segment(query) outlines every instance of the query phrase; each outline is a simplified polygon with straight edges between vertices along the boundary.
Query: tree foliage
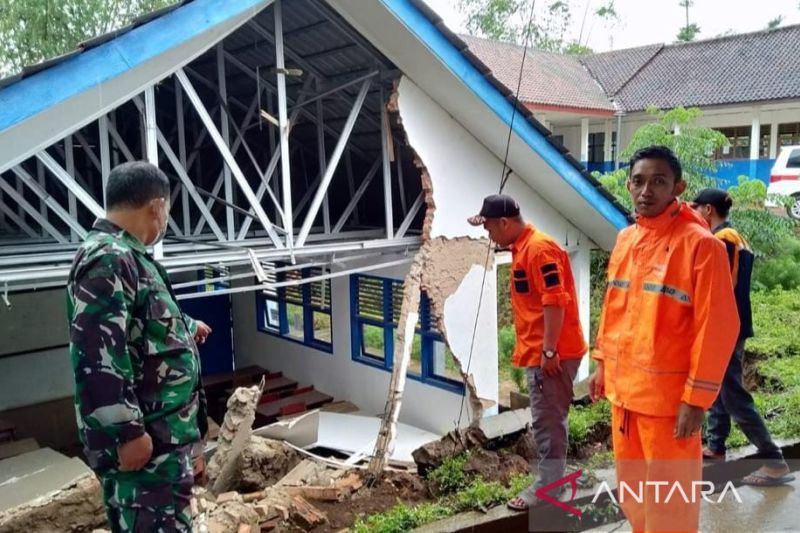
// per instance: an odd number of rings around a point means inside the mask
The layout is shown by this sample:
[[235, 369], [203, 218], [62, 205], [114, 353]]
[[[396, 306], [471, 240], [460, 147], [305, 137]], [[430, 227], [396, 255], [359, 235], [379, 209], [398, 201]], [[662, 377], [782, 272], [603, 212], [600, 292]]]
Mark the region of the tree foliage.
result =
[[[637, 129], [630, 142], [620, 156], [624, 159], [629, 159], [637, 150], [653, 145], [662, 145], [671, 148], [678, 156], [682, 164], [684, 178], [688, 184], [686, 197], [690, 197], [701, 189], [716, 184], [710, 176], [717, 170], [717, 163], [713, 157], [714, 152], [728, 144], [726, 137], [716, 130], [696, 126], [695, 122], [703, 114], [699, 108], [687, 108], [679, 107], [668, 111], [663, 111], [653, 108], [647, 110], [656, 120]], [[601, 183], [619, 199], [621, 203], [630, 210], [632, 206], [631, 200], [626, 188], [628, 169], [620, 169], [599, 177]], [[681, 134], [675, 135], [677, 129]]]
[[783, 22], [784, 18], [784, 16], [780, 15], [770, 20], [767, 25], [767, 30], [770, 30], [778, 28]]
[[689, 8], [694, 4], [693, 0], [682, 0], [678, 3], [681, 7], [685, 8], [686, 18], [685, 26], [681, 28], [677, 36], [678, 41], [685, 42], [692, 42], [700, 32], [700, 27], [694, 23], [690, 23], [689, 12]]
[[79, 43], [95, 36], [103, 34], [130, 23], [135, 17], [174, 3], [174, 0], [0, 0], [0, 75], [7, 75], [18, 72], [24, 67], [62, 54], [77, 47]]
[[[728, 189], [735, 203], [730, 215], [733, 224], [749, 242], [757, 257], [754, 275], [754, 287], [761, 289], [783, 288], [790, 289], [800, 286], [800, 242], [796, 237], [797, 224], [790, 219], [770, 212], [764, 207], [767, 196], [767, 186], [761, 181], [741, 176], [735, 186]], [[637, 129], [621, 156], [628, 159], [637, 149], [656, 144], [669, 146], [680, 159], [688, 186], [683, 198], [692, 199], [701, 188], [718, 185], [713, 177], [718, 164], [713, 158], [714, 151], [728, 144], [727, 138], [716, 130], [697, 126], [696, 121], [702, 116], [702, 110], [695, 108], [684, 109], [679, 107], [668, 111], [648, 110], [657, 119]], [[597, 175], [602, 184], [628, 209], [632, 209], [631, 199], [626, 187], [628, 169], [624, 168], [604, 175]], [[603, 256], [593, 268], [604, 271]], [[593, 278], [593, 285], [600, 287], [602, 280]], [[780, 204], [784, 198], [770, 198]]]
[[677, 40], [681, 42], [689, 42], [694, 41], [697, 36], [701, 31], [699, 25], [692, 23], [680, 29], [677, 35]]
[[[458, 0], [459, 7], [466, 13], [467, 23], [467, 31], [471, 34], [497, 40], [521, 44], [528, 40], [531, 46], [541, 50], [579, 55], [591, 53], [591, 49], [583, 42], [583, 32], [575, 39], [570, 38], [573, 21], [571, 5], [568, 0], [549, 0], [545, 2], [540, 1], [535, 7], [534, 16], [529, 29], [529, 35], [526, 35], [531, 11], [534, 7], [534, 0]], [[614, 0], [610, 1], [594, 11], [592, 15], [608, 24], [614, 24], [619, 20], [614, 5]]]

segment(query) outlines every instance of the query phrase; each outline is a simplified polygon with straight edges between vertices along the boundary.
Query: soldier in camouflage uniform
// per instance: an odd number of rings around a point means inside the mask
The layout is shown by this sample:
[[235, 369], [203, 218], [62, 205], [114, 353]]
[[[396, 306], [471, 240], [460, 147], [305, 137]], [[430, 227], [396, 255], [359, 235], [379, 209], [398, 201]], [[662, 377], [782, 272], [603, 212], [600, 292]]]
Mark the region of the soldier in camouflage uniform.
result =
[[[207, 426], [197, 347], [211, 331], [208, 326], [181, 313], [166, 272], [145, 248], [158, 242], [165, 234], [169, 209], [169, 181], [161, 171], [148, 163], [136, 162], [117, 166], [109, 175], [106, 194], [107, 218], [98, 220], [75, 256], [68, 283], [68, 316], [70, 323], [70, 350], [76, 385], [75, 404], [80, 435], [90, 466], [101, 479], [110, 527], [116, 532], [156, 532], [191, 531], [190, 496], [194, 478], [192, 451], [201, 451]], [[205, 464], [197, 458], [194, 470], [202, 470]]]

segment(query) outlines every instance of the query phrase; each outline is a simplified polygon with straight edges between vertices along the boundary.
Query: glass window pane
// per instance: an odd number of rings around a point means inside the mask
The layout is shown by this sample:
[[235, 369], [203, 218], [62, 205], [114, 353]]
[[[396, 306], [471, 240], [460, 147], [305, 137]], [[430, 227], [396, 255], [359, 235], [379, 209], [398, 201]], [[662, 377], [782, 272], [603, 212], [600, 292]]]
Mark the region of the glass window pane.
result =
[[422, 371], [421, 364], [421, 358], [422, 349], [421, 336], [417, 334], [413, 339], [412, 349], [407, 374], [421, 375]]
[[433, 341], [432, 367], [431, 374], [437, 377], [463, 382], [463, 380], [457, 364], [452, 353], [445, 343], [440, 341]]
[[357, 279], [358, 287], [357, 314], [361, 317], [374, 319], [375, 320], [383, 321], [383, 281], [372, 278], [360, 277]]
[[313, 314], [313, 332], [314, 340], [330, 344], [332, 341], [332, 336], [331, 315], [327, 313], [315, 311]]
[[286, 308], [287, 308], [288, 328], [288, 336], [304, 342], [304, 325], [303, 306], [294, 304], [287, 303]]
[[382, 327], [366, 324], [361, 324], [362, 342], [362, 355], [383, 360], [385, 360], [384, 339], [384, 331]]
[[266, 328], [280, 333], [280, 324], [279, 305], [277, 301], [266, 299], [264, 309], [264, 324]]

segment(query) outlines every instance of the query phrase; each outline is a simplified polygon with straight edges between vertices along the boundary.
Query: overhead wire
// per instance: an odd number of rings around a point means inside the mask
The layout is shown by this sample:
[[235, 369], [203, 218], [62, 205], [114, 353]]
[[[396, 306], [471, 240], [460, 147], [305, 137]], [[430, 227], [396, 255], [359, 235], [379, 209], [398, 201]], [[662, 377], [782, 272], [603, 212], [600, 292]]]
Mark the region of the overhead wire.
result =
[[[508, 160], [515, 118], [518, 112], [519, 98], [524, 71], [524, 67], [529, 45], [536, 4], [536, 0], [533, 0], [524, 33], [525, 37], [516, 90], [514, 94], [513, 108], [509, 123], [502, 169], [500, 176], [500, 183], [498, 194], [502, 193], [513, 170], [508, 165]], [[463, 373], [464, 377], [469, 375], [474, 352], [480, 314], [484, 296], [489, 263], [492, 252], [492, 244], [491, 239], [487, 246], [487, 253], [484, 262], [483, 274], [475, 318], [466, 368]], [[467, 391], [466, 386], [462, 394], [458, 418], [453, 422], [457, 431], [463, 415]]]

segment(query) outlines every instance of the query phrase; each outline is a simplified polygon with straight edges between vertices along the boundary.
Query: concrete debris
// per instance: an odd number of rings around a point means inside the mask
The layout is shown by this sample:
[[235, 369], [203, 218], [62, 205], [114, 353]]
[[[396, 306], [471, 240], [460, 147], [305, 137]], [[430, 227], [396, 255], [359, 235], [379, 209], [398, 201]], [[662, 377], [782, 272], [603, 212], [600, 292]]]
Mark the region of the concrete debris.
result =
[[328, 468], [324, 465], [306, 459], [298, 464], [274, 485], [278, 488], [306, 486], [332, 486], [345, 472]]
[[425, 476], [431, 470], [437, 467], [447, 458], [457, 456], [468, 450], [476, 448], [481, 448], [486, 444], [487, 440], [481, 431], [475, 428], [469, 428], [464, 430], [452, 431], [438, 441], [432, 442], [422, 446], [413, 452], [413, 456], [416, 463], [419, 475]]
[[261, 533], [275, 531], [279, 527], [282, 522], [282, 520], [278, 518], [273, 519], [269, 520], [260, 523]]
[[227, 411], [225, 415], [223, 424], [219, 432], [218, 445], [207, 467], [207, 472], [213, 492], [219, 494], [233, 487], [235, 480], [239, 456], [249, 442], [255, 415], [255, 410], [261, 397], [263, 389], [263, 378], [261, 386], [243, 387], [237, 388], [227, 402]]
[[259, 531], [259, 526], [260, 518], [257, 512], [250, 506], [238, 501], [229, 501], [229, 502], [219, 506], [208, 515], [208, 529], [209, 533], [239, 533], [241, 527], [244, 526], [250, 527], [253, 532]]
[[251, 436], [246, 446], [242, 451], [238, 463], [238, 479], [236, 485], [238, 490], [245, 492], [256, 491], [276, 484], [303, 460], [299, 453], [282, 442], [255, 436]]
[[290, 513], [291, 520], [297, 525], [307, 531], [326, 523], [327, 518], [326, 514], [315, 507], [301, 496], [294, 496]]
[[235, 501], [236, 502], [243, 502], [242, 495], [235, 491], [229, 491], [231, 492], [226, 492], [218, 496], [216, 502], [217, 505], [223, 505], [229, 502]]
[[351, 493], [358, 491], [364, 484], [364, 482], [361, 477], [356, 471], [350, 474], [337, 480], [334, 484], [335, 487], [339, 489], [345, 490]]
[[313, 487], [290, 487], [286, 489], [289, 494], [293, 496], [300, 496], [308, 500], [313, 500], [333, 502], [341, 502], [349, 492], [335, 487]]
[[87, 475], [51, 495], [28, 504], [21, 505], [0, 513], [0, 533], [13, 533], [25, 531], [53, 531], [64, 532], [91, 531], [106, 524], [106, 517], [102, 499], [102, 493], [100, 483], [94, 475]]
[[518, 433], [531, 426], [532, 422], [530, 409], [525, 408], [505, 412], [500, 414], [483, 418], [477, 425], [487, 440], [492, 440]]

